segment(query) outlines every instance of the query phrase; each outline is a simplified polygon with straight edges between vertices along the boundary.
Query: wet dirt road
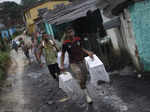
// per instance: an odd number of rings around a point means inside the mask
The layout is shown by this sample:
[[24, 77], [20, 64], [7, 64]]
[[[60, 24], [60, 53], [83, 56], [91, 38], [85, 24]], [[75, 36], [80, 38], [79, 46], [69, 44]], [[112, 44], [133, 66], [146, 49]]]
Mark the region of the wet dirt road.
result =
[[25, 61], [22, 56], [22, 52], [19, 52], [19, 54], [15, 54], [17, 53], [13, 51], [11, 53], [12, 63], [12, 67], [11, 65], [10, 69], [8, 73], [8, 77], [6, 81], [7, 82], [5, 82], [0, 94], [1, 95], [0, 102], [0, 112], [24, 112], [21, 110], [27, 111], [25, 112], [30, 112], [30, 110], [24, 108], [25, 103], [26, 105], [27, 100], [24, 96], [24, 90], [23, 92], [24, 86], [22, 78], [23, 75], [22, 74], [24, 73], [24, 69]]
[[[150, 85], [150, 78], [146, 77], [146, 79], [138, 79], [133, 76], [112, 76], [111, 79], [112, 80], [111, 84], [104, 84], [94, 89], [95, 92], [91, 93], [94, 101], [93, 105], [87, 105], [83, 98], [79, 101], [75, 101], [70, 99], [66, 100], [67, 96], [63, 91], [59, 89], [58, 84], [49, 74], [47, 67], [40, 68], [39, 65], [34, 62], [30, 65], [28, 65], [27, 60], [20, 50], [18, 55], [14, 52], [11, 53], [13, 61], [12, 67], [10, 69], [6, 82], [1, 90], [0, 95], [0, 112], [78, 112], [134, 112], [150, 112], [150, 93], [149, 89]], [[93, 87], [92, 90], [93, 92]]]

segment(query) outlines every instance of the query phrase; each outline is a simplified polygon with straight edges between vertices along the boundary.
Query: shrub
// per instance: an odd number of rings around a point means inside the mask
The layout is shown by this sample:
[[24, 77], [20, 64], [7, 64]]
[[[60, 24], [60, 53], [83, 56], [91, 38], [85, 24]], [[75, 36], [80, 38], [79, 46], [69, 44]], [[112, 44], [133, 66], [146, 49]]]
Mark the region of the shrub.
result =
[[0, 69], [0, 80], [4, 78], [5, 73], [3, 69], [1, 67]]
[[8, 66], [10, 61], [10, 55], [9, 51], [5, 52], [7, 51], [4, 52], [0, 51], [0, 79], [2, 79], [7, 71]]

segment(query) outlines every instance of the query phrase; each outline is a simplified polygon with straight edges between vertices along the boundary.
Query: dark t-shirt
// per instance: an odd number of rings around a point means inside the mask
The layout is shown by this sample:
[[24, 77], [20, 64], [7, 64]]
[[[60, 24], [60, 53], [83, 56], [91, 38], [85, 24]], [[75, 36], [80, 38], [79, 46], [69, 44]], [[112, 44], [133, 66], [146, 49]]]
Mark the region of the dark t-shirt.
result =
[[73, 41], [69, 40], [65, 40], [63, 44], [62, 51], [63, 52], [65, 53], [67, 51], [69, 55], [70, 64], [71, 63], [76, 63], [84, 60], [84, 53], [82, 49], [81, 49], [82, 47], [82, 43], [80, 38], [79, 37], [75, 37], [74, 36]]

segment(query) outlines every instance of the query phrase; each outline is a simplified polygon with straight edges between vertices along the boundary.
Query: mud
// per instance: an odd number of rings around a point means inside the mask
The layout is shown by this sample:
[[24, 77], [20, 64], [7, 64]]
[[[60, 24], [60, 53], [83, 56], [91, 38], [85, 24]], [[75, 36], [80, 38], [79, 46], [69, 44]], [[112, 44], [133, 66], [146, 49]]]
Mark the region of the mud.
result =
[[85, 98], [77, 100], [68, 99], [67, 95], [58, 87], [58, 82], [54, 80], [49, 73], [46, 65], [42, 68], [34, 61], [30, 66], [26, 59], [21, 51], [19, 51], [19, 55], [12, 51], [12, 57], [14, 60], [6, 81], [2, 89], [0, 96], [0, 112], [150, 112], [150, 90], [149, 92], [150, 84], [150, 77], [146, 76], [139, 79], [131, 72], [125, 72], [130, 75], [111, 75], [111, 84], [103, 84], [96, 87], [88, 86], [89, 90], [94, 102], [92, 105], [88, 105], [85, 100]]

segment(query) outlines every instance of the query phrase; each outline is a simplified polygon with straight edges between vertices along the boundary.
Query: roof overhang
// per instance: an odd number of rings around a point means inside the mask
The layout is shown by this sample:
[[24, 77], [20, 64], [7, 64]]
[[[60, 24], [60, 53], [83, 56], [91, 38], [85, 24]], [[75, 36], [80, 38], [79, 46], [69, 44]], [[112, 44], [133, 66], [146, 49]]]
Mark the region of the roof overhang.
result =
[[96, 6], [101, 9], [103, 9], [104, 15], [107, 17], [112, 18], [117, 15], [121, 13], [123, 9], [129, 7], [127, 6], [134, 4], [132, 3], [138, 2], [145, 1], [143, 0], [97, 0]]
[[51, 11], [50, 10], [47, 14], [46, 12], [43, 17], [45, 21], [46, 20], [49, 24], [54, 24], [58, 25], [60, 24], [69, 22], [85, 16], [86, 16], [86, 15], [89, 10], [93, 11], [97, 9], [96, 4], [96, 0], [84, 0], [70, 4], [66, 6], [62, 9], [58, 9]]

